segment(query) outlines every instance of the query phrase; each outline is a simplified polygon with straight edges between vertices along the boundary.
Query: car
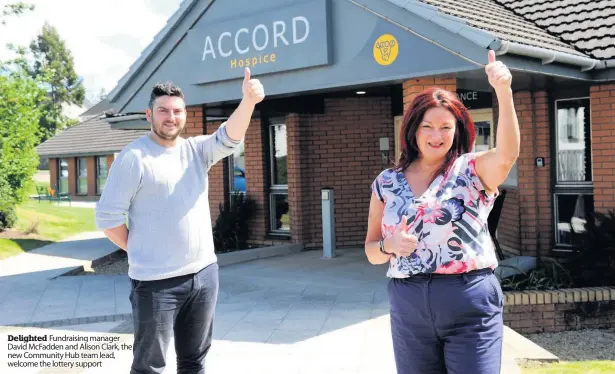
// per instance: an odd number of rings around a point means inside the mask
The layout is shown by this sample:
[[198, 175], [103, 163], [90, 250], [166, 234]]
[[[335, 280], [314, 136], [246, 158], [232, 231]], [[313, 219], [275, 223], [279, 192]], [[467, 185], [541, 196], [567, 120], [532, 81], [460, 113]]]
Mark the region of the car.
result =
[[246, 185], [245, 170], [236, 166], [234, 168], [234, 182], [233, 180], [234, 187], [234, 191], [239, 192], [246, 192]]

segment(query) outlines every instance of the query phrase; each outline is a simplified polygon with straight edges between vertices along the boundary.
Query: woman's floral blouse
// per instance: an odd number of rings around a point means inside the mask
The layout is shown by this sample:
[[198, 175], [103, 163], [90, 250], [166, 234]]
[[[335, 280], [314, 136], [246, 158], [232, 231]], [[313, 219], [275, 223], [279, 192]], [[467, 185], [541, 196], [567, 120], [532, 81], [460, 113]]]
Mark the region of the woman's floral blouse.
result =
[[408, 231], [418, 237], [418, 245], [416, 251], [407, 257], [391, 257], [387, 277], [405, 278], [417, 273], [439, 273], [450, 274], [461, 273], [484, 268], [496, 268], [497, 262], [494, 247], [487, 225], [487, 219], [499, 191], [488, 197], [477, 174], [475, 164], [475, 153], [468, 153], [460, 156], [444, 175], [438, 176], [420, 197], [414, 195], [403, 173], [392, 169], [383, 170], [372, 184], [372, 191], [385, 205], [383, 212], [381, 227], [383, 238], [393, 235], [404, 215], [408, 217]]

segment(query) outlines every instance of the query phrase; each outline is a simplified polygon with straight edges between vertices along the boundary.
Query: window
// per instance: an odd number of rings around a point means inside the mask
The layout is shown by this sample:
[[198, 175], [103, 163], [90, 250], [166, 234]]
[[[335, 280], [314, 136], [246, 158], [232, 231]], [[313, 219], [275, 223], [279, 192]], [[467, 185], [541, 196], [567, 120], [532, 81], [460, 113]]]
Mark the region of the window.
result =
[[58, 180], [57, 193], [68, 193], [68, 163], [66, 159], [58, 159]]
[[87, 181], [87, 164], [85, 158], [77, 158], [77, 195], [87, 195], [88, 184]]
[[591, 162], [590, 105], [589, 98], [555, 100], [555, 166], [556, 181], [553, 191], [553, 203], [555, 247], [559, 250], [571, 249], [573, 232], [583, 232], [588, 215], [594, 211], [592, 174]]
[[108, 172], [106, 156], [100, 156], [96, 158], [96, 194], [101, 196], [107, 178]]
[[271, 233], [289, 234], [291, 229], [288, 199], [288, 180], [287, 157], [287, 145], [286, 126], [283, 121], [272, 121], [269, 127], [270, 151], [270, 160], [271, 182], [269, 197], [270, 209], [270, 229]]
[[556, 228], [555, 227], [556, 242], [560, 247], [572, 245], [572, 239], [573, 233], [579, 233], [585, 231], [585, 227], [586, 221], [593, 211], [593, 195], [590, 193], [584, 193], [565, 192], [561, 193], [555, 193], [554, 207], [556, 220], [555, 222]]
[[229, 183], [229, 190], [231, 194], [236, 193], [246, 193], [246, 184], [245, 161], [245, 150], [244, 143], [243, 140], [237, 147], [235, 151], [231, 157], [229, 157], [229, 164], [231, 168], [231, 173], [229, 173], [230, 178]]
[[558, 184], [591, 182], [591, 153], [589, 129], [589, 99], [574, 99], [572, 100], [560, 100], [556, 102], [556, 123], [557, 139], [556, 143], [557, 161], [557, 180]]

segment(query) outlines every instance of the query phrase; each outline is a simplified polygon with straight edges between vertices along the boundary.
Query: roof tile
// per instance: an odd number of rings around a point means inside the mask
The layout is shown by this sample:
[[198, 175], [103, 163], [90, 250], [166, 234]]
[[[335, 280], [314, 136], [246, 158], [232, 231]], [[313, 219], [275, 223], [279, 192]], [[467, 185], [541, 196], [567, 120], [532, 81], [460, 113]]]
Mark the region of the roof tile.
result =
[[488, 32], [500, 39], [559, 51], [576, 55], [585, 56], [582, 52], [577, 51], [574, 47], [559, 37], [552, 34], [539, 25], [499, 3], [497, 0], [419, 0], [422, 2], [436, 7], [443, 13], [462, 19], [471, 26]]
[[615, 58], [615, 0], [524, 0], [520, 1], [514, 0], [493, 0], [539, 26], [581, 52], [596, 59], [610, 59]]
[[107, 121], [101, 118], [93, 118], [71, 127], [41, 144], [36, 147], [39, 156], [44, 158], [84, 154], [108, 154], [121, 151], [128, 144], [147, 133], [147, 130], [122, 130], [112, 129]]

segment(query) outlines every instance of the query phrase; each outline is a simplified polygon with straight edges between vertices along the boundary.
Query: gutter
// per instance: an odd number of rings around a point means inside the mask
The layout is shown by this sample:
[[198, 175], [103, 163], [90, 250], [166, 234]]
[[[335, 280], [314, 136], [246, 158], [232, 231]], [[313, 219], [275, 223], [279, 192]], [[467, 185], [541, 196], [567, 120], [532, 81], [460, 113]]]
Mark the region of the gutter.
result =
[[615, 59], [601, 61], [596, 59], [575, 55], [568, 53], [521, 44], [509, 41], [499, 40], [499, 48], [493, 48], [497, 55], [503, 55], [508, 53], [541, 59], [543, 65], [549, 64], [554, 62], [581, 67], [581, 71], [600, 70], [615, 67]]
[[125, 122], [125, 121], [138, 120], [143, 119], [144, 121], [147, 117], [143, 114], [133, 114], [131, 115], [126, 115], [114, 117], [103, 118], [106, 122], [110, 123]]

